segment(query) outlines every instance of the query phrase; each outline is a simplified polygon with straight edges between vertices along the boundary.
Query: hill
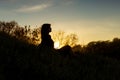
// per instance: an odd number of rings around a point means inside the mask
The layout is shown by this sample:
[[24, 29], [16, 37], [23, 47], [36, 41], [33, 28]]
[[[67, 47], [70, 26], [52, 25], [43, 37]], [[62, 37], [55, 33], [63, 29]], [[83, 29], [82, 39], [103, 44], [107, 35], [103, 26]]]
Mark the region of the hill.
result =
[[25, 42], [19, 40], [14, 37], [12, 37], [5, 33], [1, 32], [0, 33], [0, 80], [16, 79], [17, 80], [26, 80], [31, 79], [38, 80], [42, 79], [43, 80], [45, 79], [50, 80], [56, 79], [54, 80], [64, 80], [62, 79], [69, 80], [119, 80], [120, 78], [119, 76], [120, 72], [120, 61], [114, 58], [109, 57], [107, 56], [92, 54], [80, 54], [79, 52], [79, 55], [70, 57], [68, 56], [64, 57], [56, 52], [55, 50], [47, 49], [49, 48], [39, 49], [37, 46], [29, 44]]

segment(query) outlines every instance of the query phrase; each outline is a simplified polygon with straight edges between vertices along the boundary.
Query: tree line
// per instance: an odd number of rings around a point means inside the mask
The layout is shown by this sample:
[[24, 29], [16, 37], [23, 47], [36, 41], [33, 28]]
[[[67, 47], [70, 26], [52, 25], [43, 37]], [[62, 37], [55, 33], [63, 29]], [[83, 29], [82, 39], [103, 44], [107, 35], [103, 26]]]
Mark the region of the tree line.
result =
[[[23, 27], [19, 25], [16, 21], [4, 22], [6, 21], [0, 21], [0, 32], [3, 32], [9, 34], [11, 36], [13, 36], [18, 39], [29, 43], [32, 44], [36, 45], [40, 44], [41, 40], [41, 32], [40, 34], [41, 27], [31, 28], [30, 24], [29, 26], [23, 26]], [[60, 47], [67, 45], [74, 46], [77, 44], [78, 40], [78, 39], [77, 35], [73, 33], [69, 34], [65, 34], [65, 32], [63, 31], [53, 31], [52, 34], [51, 34], [54, 41], [59, 41], [60, 43]]]
[[[113, 39], [111, 42], [110, 40], [104, 41], [94, 41], [90, 42], [86, 45], [81, 46], [80, 44], [77, 44], [78, 40], [78, 38], [76, 34], [70, 34], [66, 35], [64, 31], [57, 31], [55, 32], [54, 32], [51, 34], [54, 41], [59, 41], [61, 45], [60, 47], [64, 46], [65, 45], [70, 45], [72, 48], [75, 55], [75, 53], [78, 54], [98, 54], [106, 56], [114, 57], [119, 59], [120, 57], [120, 38], [113, 38]], [[19, 26], [19, 24], [15, 21], [6, 22], [4, 21], [0, 21], [0, 32], [1, 32], [5, 33], [22, 41], [24, 41], [28, 43], [36, 45], [40, 44], [41, 39], [40, 30], [42, 28], [38, 27], [37, 27], [33, 29], [31, 29], [31, 26], [25, 26], [23, 27]]]
[[86, 45], [83, 46], [79, 45], [73, 47], [74, 52], [76, 53], [87, 54], [100, 55], [114, 58], [119, 59], [120, 59], [120, 38], [113, 38], [113, 40], [112, 41], [108, 40], [104, 41], [94, 41], [90, 42]]

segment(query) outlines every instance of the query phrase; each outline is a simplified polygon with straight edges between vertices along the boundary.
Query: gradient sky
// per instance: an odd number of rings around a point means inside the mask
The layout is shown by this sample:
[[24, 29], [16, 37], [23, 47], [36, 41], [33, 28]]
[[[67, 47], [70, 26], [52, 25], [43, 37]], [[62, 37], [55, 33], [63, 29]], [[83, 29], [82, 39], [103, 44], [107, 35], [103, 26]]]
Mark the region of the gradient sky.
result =
[[66, 32], [75, 33], [79, 36], [79, 40], [81, 44], [85, 44], [91, 41], [106, 40], [111, 40], [115, 37], [116, 37], [120, 38], [120, 0], [0, 0], [0, 20], [3, 21], [10, 21], [14, 20], [18, 22], [18, 24], [23, 25], [40, 26], [44, 23], [51, 23], [52, 25], [53, 30], [62, 30]]

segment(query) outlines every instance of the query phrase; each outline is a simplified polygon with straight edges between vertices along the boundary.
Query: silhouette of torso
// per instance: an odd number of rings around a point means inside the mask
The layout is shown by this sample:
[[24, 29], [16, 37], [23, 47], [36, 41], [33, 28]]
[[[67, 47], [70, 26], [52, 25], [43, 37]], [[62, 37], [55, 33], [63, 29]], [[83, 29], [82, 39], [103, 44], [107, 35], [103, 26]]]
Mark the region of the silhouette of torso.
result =
[[54, 44], [53, 40], [52, 40], [50, 35], [49, 34], [45, 34], [41, 36], [42, 40], [41, 45], [44, 46], [52, 48], [54, 48]]

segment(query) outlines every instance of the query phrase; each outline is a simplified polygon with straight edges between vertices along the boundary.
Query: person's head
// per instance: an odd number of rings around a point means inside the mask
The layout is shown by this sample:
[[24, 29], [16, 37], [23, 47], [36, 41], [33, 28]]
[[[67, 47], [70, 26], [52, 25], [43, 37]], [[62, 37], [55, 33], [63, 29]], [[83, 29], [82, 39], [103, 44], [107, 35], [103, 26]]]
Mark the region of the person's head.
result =
[[41, 34], [49, 34], [50, 31], [51, 33], [51, 24], [45, 23], [47, 24], [43, 24], [41, 30]]

